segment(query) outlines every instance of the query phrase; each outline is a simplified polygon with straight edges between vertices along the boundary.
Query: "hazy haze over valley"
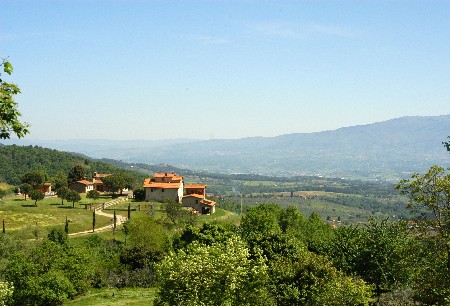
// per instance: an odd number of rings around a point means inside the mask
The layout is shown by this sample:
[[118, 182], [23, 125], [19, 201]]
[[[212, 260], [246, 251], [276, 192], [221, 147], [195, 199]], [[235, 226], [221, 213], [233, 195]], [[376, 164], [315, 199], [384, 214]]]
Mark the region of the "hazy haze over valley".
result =
[[280, 176], [301, 175], [320, 175], [332, 177], [375, 179], [396, 179], [405, 177], [416, 171], [422, 171], [434, 164], [449, 165], [450, 157], [441, 144], [450, 133], [450, 115], [422, 117], [404, 117], [372, 124], [340, 128], [336, 130], [312, 133], [299, 133], [282, 135], [275, 137], [252, 137], [240, 139], [204, 140], [176, 139], [160, 141], [142, 140], [131, 140], [125, 141], [80, 139], [76, 140], [14, 140], [5, 142], [6, 144], [37, 145], [67, 151], [81, 153], [94, 158], [108, 158], [121, 160], [127, 162], [140, 162], [153, 164], [166, 163], [183, 168], [225, 173], [255, 173]]

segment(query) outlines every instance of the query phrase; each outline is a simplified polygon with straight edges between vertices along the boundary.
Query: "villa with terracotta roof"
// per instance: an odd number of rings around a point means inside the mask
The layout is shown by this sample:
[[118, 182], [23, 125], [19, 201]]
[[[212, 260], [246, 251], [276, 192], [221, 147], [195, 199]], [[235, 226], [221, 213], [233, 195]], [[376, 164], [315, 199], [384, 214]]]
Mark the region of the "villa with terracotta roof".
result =
[[103, 182], [103, 178], [104, 178], [111, 175], [112, 174], [102, 174], [95, 172], [94, 171], [92, 178], [93, 176], [93, 179], [94, 189], [100, 192], [108, 191], [105, 186]]
[[188, 194], [190, 195], [185, 195], [182, 200], [182, 206], [184, 207], [188, 207], [192, 208], [196, 211], [201, 214], [211, 214], [215, 213], [215, 206], [216, 202], [211, 200], [206, 199], [205, 196], [198, 194]]
[[183, 176], [178, 176], [173, 173], [155, 173], [153, 178], [148, 178], [144, 180], [145, 199], [148, 201], [156, 201], [173, 200], [177, 202], [181, 202], [183, 195]]
[[80, 193], [86, 193], [91, 190], [94, 190], [94, 183], [90, 181], [84, 180], [80, 180], [69, 184], [69, 189], [74, 190]]
[[[216, 202], [206, 199], [206, 185], [200, 184], [183, 185], [183, 177], [173, 173], [155, 173], [153, 178], [148, 178], [144, 180], [145, 197], [147, 201], [156, 201], [173, 200], [178, 202], [182, 202], [183, 207], [189, 207], [202, 214], [211, 214], [215, 212], [215, 206]], [[183, 196], [184, 189], [186, 195]]]

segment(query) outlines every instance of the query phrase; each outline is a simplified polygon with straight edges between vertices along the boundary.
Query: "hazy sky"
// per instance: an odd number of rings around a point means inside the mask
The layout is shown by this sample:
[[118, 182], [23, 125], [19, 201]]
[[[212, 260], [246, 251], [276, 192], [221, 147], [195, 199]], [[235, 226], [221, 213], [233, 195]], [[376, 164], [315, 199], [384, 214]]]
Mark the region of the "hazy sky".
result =
[[54, 0], [0, 0], [0, 57], [8, 56], [15, 69], [11, 77], [1, 74], [4, 80], [17, 83], [23, 93], [17, 97], [24, 120], [31, 124], [30, 139], [90, 138], [95, 139], [239, 138], [251, 136], [274, 136], [282, 134], [321, 131], [347, 126], [371, 123], [408, 115], [441, 115], [450, 113], [450, 1], [415, 0], [395, 1], [317, 1], [222, 1]]

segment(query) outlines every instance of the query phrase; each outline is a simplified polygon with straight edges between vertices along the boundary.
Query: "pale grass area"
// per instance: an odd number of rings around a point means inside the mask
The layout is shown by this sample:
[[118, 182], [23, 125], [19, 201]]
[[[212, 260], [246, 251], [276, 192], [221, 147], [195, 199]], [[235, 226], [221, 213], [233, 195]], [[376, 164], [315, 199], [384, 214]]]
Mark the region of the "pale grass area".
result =
[[[69, 220], [69, 232], [88, 230], [92, 228], [92, 211], [83, 207], [80, 203], [89, 203], [93, 202], [82, 194], [82, 200], [72, 208], [72, 203], [64, 202], [64, 205], [61, 205], [61, 201], [58, 197], [47, 198], [41, 201], [38, 201], [37, 206], [34, 206], [34, 201], [30, 199], [25, 200], [22, 196], [13, 195], [7, 197], [2, 201], [0, 201], [0, 221], [5, 221], [5, 226], [7, 231], [19, 231], [27, 228], [31, 226], [46, 229], [56, 226], [60, 226], [64, 227], [66, 218]], [[100, 227], [105, 226], [111, 223], [110, 217], [98, 216], [96, 219], [96, 227]], [[105, 198], [100, 200], [94, 201], [97, 205], [103, 201], [105, 202], [110, 200], [110, 198]]]
[[64, 303], [64, 305], [79, 306], [120, 306], [124, 305], [135, 306], [151, 306], [156, 296], [156, 288], [124, 288], [120, 289], [112, 288], [106, 288], [104, 289], [98, 289], [89, 291], [88, 293], [73, 300], [69, 300]]

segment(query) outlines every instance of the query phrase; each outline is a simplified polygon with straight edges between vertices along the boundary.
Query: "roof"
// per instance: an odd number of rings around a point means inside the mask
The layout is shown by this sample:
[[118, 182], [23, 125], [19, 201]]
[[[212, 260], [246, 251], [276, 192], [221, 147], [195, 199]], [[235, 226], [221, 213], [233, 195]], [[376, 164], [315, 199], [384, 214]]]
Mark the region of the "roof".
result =
[[169, 177], [176, 178], [174, 177], [178, 178], [182, 178], [182, 176], [179, 176], [173, 173], [154, 173], [154, 176], [152, 177], [157, 178]]
[[206, 185], [200, 184], [188, 184], [190, 185], [185, 185], [185, 189], [206, 189]]
[[103, 182], [102, 181], [98, 179], [94, 179], [94, 182], [92, 183], [97, 184], [103, 184]]
[[183, 196], [183, 198], [192, 197], [198, 198], [200, 199], [204, 199], [204, 196], [203, 195], [195, 194], [188, 194], [190, 195]]
[[216, 203], [216, 202], [211, 200], [203, 199], [200, 203], [204, 205], [210, 206], [214, 206]]
[[152, 182], [150, 178], [148, 178], [144, 180], [143, 188], [148, 188], [167, 189], [177, 189], [181, 187], [181, 182]]
[[92, 182], [85, 180], [78, 180], [80, 181], [76, 181], [75, 183], [79, 183], [85, 185], [93, 185], [93, 182]]
[[200, 204], [208, 206], [213, 206], [217, 203], [216, 202], [211, 200], [206, 199], [201, 195], [195, 194], [191, 194], [189, 195], [183, 196], [183, 198], [193, 197], [196, 198], [201, 199]]

